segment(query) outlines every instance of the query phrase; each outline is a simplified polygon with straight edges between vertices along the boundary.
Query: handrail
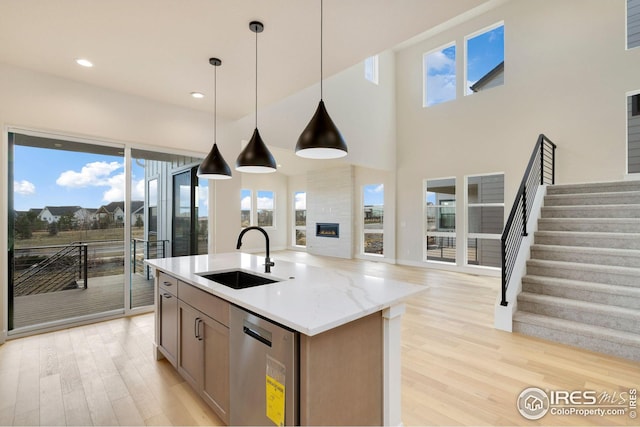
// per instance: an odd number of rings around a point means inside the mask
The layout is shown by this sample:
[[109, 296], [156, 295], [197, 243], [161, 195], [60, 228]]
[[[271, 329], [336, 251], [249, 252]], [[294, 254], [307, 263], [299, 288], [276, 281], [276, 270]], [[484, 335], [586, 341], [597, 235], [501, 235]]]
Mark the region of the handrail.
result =
[[527, 224], [536, 194], [539, 187], [546, 184], [555, 184], [555, 155], [556, 145], [548, 138], [544, 134], [540, 134], [538, 138], [517, 193], [514, 203], [504, 229], [501, 239], [502, 265], [502, 283], [501, 306], [507, 306], [506, 293], [519, 249], [524, 236], [528, 235]]

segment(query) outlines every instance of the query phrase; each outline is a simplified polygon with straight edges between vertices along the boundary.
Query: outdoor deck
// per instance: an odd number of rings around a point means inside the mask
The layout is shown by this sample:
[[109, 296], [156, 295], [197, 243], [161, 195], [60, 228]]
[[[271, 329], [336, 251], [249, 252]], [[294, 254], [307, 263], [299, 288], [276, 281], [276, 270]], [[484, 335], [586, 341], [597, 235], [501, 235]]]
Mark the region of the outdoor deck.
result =
[[[124, 274], [90, 278], [87, 289], [76, 289], [32, 295], [21, 296], [14, 299], [14, 329], [54, 321], [115, 310], [124, 308]], [[142, 275], [134, 274], [132, 280], [131, 307], [140, 307], [154, 304], [154, 286], [153, 279], [147, 280]]]

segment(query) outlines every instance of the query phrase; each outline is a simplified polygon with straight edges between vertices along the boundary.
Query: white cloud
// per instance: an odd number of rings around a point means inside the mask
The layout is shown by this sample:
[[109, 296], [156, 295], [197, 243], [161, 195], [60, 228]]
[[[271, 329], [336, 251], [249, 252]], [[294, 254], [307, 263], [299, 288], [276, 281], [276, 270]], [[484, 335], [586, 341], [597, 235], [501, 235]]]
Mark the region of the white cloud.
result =
[[442, 52], [444, 51], [439, 51], [428, 55], [426, 60], [427, 66], [427, 70], [428, 74], [440, 71], [455, 70], [455, 60], [449, 57]]
[[249, 196], [247, 196], [241, 199], [241, 210], [250, 210], [251, 208], [251, 197]]
[[456, 78], [455, 74], [446, 74], [444, 75], [429, 76], [427, 80], [427, 105], [429, 106], [454, 99], [456, 94]]
[[132, 187], [132, 194], [131, 196], [132, 200], [139, 201], [144, 201], [145, 193], [145, 180], [143, 179], [139, 179], [141, 180], [134, 181]]
[[384, 190], [384, 185], [382, 184], [380, 184], [375, 187], [376, 188], [371, 188], [369, 187], [368, 191], [375, 193], [382, 193]]
[[301, 192], [303, 193], [296, 193], [295, 196], [295, 209], [298, 210], [306, 210], [306, 192]]
[[123, 173], [107, 178], [102, 185], [111, 187], [103, 193], [103, 200], [107, 202], [124, 201], [124, 191], [125, 177]]
[[59, 186], [76, 188], [92, 186], [104, 186], [111, 185], [107, 182], [112, 178], [108, 176], [113, 172], [123, 167], [123, 165], [117, 162], [92, 162], [83, 166], [80, 172], [69, 170], [61, 173], [56, 182]]
[[273, 205], [274, 199], [270, 197], [258, 197], [257, 200], [257, 209], [273, 209]]
[[36, 188], [34, 184], [26, 180], [21, 180], [23, 181], [14, 182], [14, 192], [21, 195], [26, 196], [32, 195], [36, 193]]

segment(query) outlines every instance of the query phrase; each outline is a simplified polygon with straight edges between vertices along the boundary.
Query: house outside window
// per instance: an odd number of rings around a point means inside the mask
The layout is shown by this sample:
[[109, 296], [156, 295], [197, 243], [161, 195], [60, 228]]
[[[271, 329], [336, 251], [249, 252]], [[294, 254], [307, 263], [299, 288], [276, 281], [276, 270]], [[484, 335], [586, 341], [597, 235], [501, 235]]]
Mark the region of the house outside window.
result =
[[424, 210], [425, 226], [425, 253], [424, 260], [429, 261], [456, 263], [456, 178], [427, 179], [424, 184], [425, 188]]
[[487, 29], [484, 29], [465, 38], [466, 53], [465, 70], [465, 95], [469, 95], [504, 84], [504, 23], [501, 22]]
[[466, 178], [467, 205], [467, 264], [474, 265], [499, 268], [502, 262], [501, 251], [501, 239], [504, 223], [504, 174], [491, 174], [487, 175], [471, 176]]

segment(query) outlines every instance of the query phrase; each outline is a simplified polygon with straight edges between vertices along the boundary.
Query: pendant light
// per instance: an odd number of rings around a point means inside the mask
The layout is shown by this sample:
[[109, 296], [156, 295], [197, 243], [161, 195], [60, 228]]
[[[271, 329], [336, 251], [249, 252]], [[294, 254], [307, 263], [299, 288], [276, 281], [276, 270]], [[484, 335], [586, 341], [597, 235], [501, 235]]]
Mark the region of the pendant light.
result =
[[320, 92], [321, 98], [318, 106], [312, 118], [298, 139], [295, 150], [297, 155], [301, 157], [315, 159], [332, 159], [346, 156], [348, 151], [347, 146], [340, 132], [328, 114], [322, 98], [323, 94], [323, 65], [322, 61], [323, 55], [323, 2], [321, 0], [320, 21]]
[[217, 67], [221, 65], [221, 60], [217, 58], [210, 58], [209, 63], [214, 67], [214, 144], [210, 152], [202, 162], [198, 168], [197, 175], [200, 178], [215, 180], [222, 179], [230, 179], [232, 176], [231, 170], [217, 147], [216, 138], [217, 102]]
[[235, 169], [241, 172], [256, 173], [267, 173], [276, 172], [277, 168], [276, 161], [260, 136], [257, 125], [257, 86], [258, 66], [257, 43], [257, 34], [263, 31], [264, 27], [262, 23], [257, 21], [252, 21], [249, 25], [250, 30], [255, 33], [256, 45], [256, 83], [255, 106], [255, 130], [249, 142], [239, 155], [237, 159]]

